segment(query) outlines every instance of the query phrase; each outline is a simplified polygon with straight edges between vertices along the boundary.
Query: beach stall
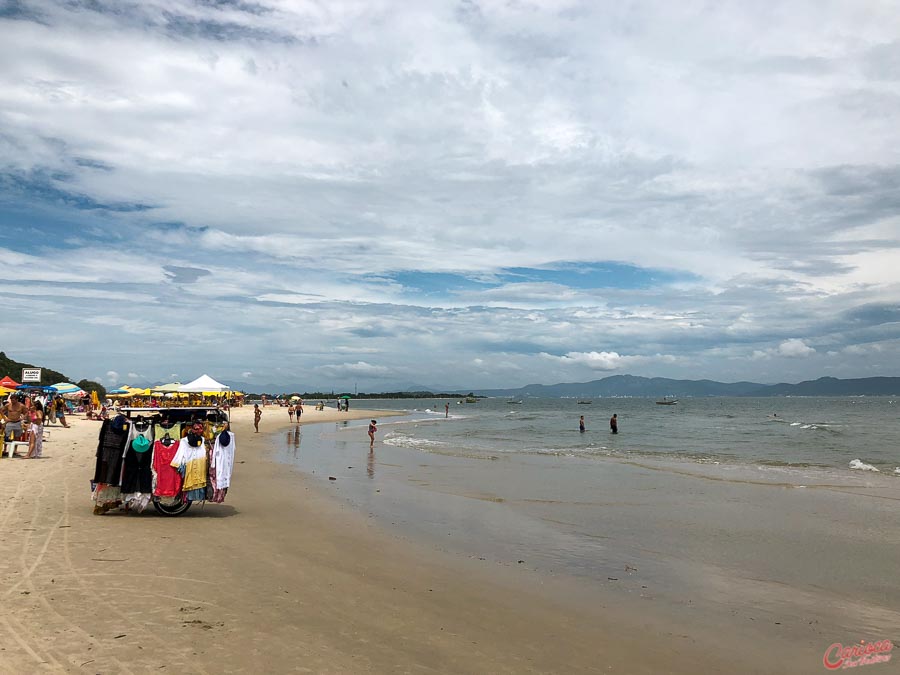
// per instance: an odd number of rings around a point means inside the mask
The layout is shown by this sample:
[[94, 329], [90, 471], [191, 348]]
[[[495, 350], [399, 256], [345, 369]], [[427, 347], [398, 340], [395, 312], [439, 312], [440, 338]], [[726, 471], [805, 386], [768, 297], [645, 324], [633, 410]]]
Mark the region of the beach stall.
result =
[[235, 436], [230, 429], [228, 412], [217, 405], [137, 407], [122, 407], [113, 419], [104, 421], [99, 432], [95, 471], [91, 486], [95, 514], [100, 515], [116, 508], [141, 514], [150, 503], [162, 515], [175, 516], [185, 513], [195, 502], [223, 503], [230, 486], [236, 443]]

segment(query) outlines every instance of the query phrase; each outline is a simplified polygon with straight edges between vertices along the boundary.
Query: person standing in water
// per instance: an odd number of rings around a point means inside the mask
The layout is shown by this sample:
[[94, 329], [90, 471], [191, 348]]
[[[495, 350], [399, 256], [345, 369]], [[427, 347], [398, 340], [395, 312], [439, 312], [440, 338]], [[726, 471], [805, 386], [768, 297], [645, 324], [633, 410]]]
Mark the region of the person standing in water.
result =
[[445, 418], [448, 418], [449, 416], [449, 403], [445, 403]]
[[584, 416], [582, 415], [580, 416], [579, 425], [579, 429], [581, 433], [585, 433], [585, 425]]
[[377, 432], [376, 420], [372, 419], [368, 427], [368, 433], [370, 440], [370, 449], [373, 449], [375, 437], [375, 433]]
[[262, 411], [259, 406], [259, 404], [254, 404], [254, 422], [255, 432], [258, 433], [259, 429], [259, 424], [262, 413]]
[[611, 433], [616, 434], [618, 433], [617, 422], [617, 414], [613, 414], [610, 420], [610, 427]]

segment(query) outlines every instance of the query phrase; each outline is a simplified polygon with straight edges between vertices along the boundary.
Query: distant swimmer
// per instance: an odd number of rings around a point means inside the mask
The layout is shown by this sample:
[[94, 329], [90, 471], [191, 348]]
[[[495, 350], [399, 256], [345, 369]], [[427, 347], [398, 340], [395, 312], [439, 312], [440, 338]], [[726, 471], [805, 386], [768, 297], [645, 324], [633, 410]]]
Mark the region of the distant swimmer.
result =
[[581, 433], [585, 433], [585, 426], [584, 415], [580, 416], [579, 425], [579, 429]]
[[617, 422], [617, 414], [613, 414], [609, 421], [611, 433], [616, 434], [618, 433]]

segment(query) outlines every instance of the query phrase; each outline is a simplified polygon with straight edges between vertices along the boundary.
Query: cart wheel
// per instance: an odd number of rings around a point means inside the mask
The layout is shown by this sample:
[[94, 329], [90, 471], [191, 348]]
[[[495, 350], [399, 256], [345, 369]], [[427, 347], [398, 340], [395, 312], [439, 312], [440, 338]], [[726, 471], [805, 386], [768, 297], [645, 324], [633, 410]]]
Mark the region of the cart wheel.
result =
[[186, 512], [190, 507], [192, 503], [191, 501], [183, 502], [173, 506], [165, 505], [155, 500], [153, 504], [157, 511], [164, 516], [177, 516]]

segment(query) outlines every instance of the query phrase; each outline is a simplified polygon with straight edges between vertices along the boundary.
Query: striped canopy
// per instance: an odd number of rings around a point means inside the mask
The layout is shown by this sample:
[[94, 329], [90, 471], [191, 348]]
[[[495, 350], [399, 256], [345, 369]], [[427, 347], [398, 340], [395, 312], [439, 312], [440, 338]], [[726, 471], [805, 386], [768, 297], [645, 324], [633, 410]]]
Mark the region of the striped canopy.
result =
[[74, 384], [65, 382], [60, 382], [51, 386], [60, 394], [76, 394], [83, 391], [81, 388]]

